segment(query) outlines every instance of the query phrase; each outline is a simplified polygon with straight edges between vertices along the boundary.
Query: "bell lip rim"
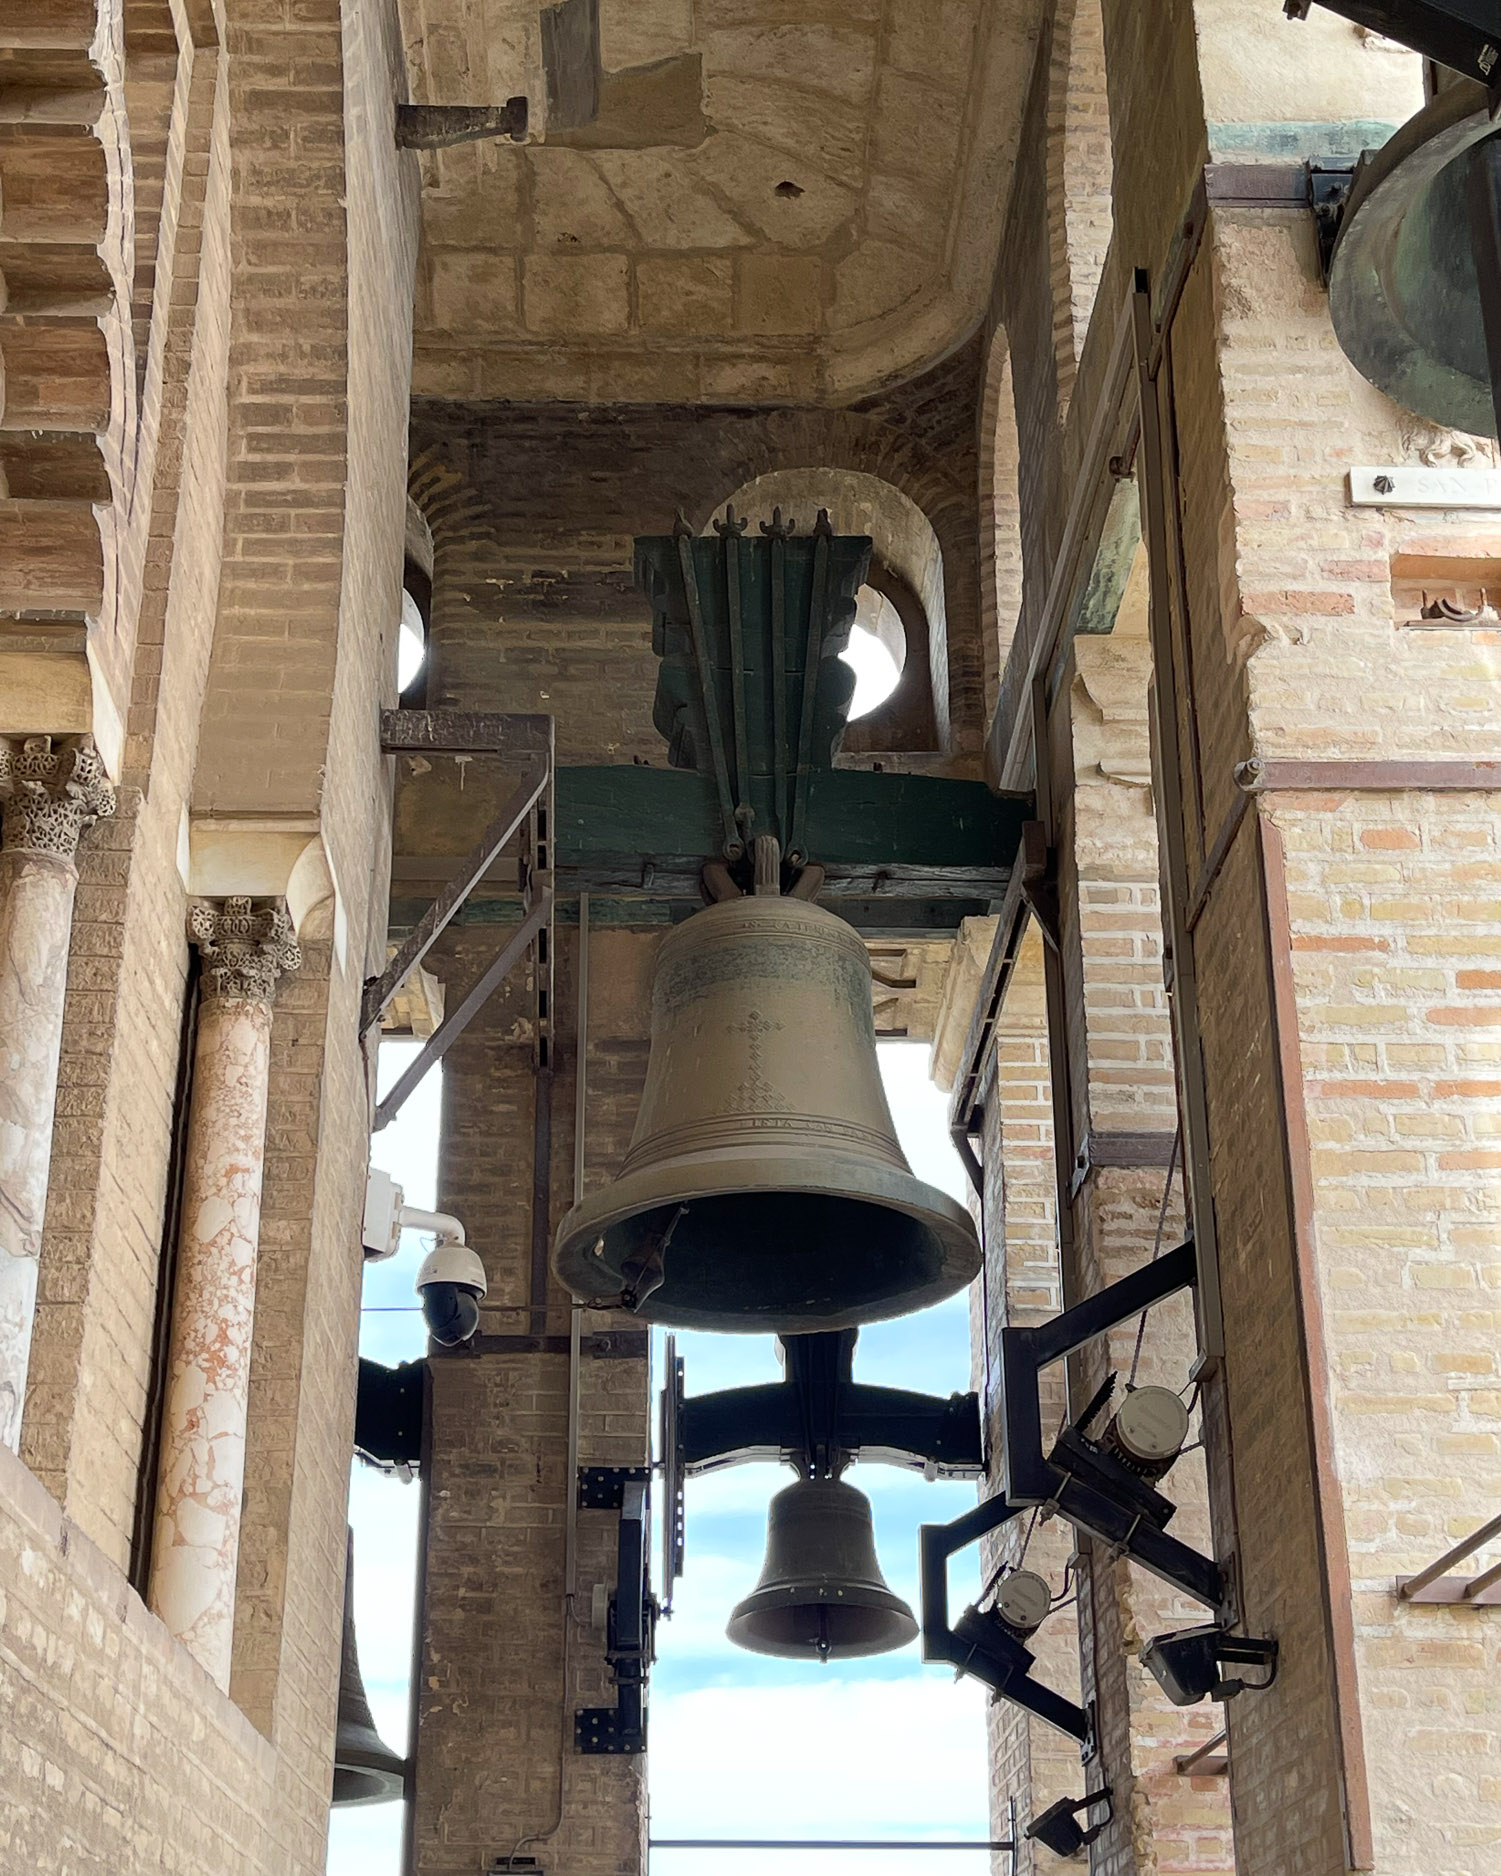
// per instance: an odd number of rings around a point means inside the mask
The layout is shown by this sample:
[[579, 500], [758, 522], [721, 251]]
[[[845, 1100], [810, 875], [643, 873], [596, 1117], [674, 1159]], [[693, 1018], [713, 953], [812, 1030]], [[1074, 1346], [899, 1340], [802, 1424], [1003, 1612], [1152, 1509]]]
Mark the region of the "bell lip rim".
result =
[[[909, 1605], [892, 1590], [880, 1592], [871, 1589], [863, 1600], [846, 1599], [828, 1606], [885, 1612], [903, 1626], [910, 1624], [910, 1632], [899, 1640], [893, 1639], [871, 1646], [832, 1645], [826, 1660], [853, 1659], [896, 1652], [914, 1642], [921, 1633], [920, 1625]], [[774, 1647], [759, 1644], [744, 1634], [745, 1625], [753, 1618], [781, 1610], [785, 1605], [775, 1600], [760, 1601], [761, 1597], [772, 1598], [776, 1592], [754, 1591], [732, 1610], [725, 1629], [726, 1638], [745, 1651], [776, 1658], [805, 1660], [820, 1658], [815, 1646]]]
[[[1422, 385], [1440, 392], [1423, 410], [1409, 398], [1421, 388], [1411, 367], [1395, 382], [1381, 385], [1370, 372], [1383, 361], [1382, 342], [1407, 333], [1396, 304], [1381, 291], [1374, 304], [1361, 297], [1362, 274], [1369, 272], [1384, 286], [1384, 275], [1379, 261], [1396, 221], [1441, 172], [1496, 129], [1489, 119], [1484, 86], [1448, 86], [1398, 127], [1359, 174], [1344, 209], [1339, 236], [1328, 265], [1328, 311], [1340, 348], [1359, 374], [1391, 400], [1429, 423], [1493, 438], [1495, 418], [1488, 385], [1424, 350]], [[1438, 404], [1444, 405], [1443, 415], [1432, 414]]]
[[[870, 1162], [826, 1155], [822, 1176], [788, 1183], [785, 1157], [765, 1153], [736, 1163], [736, 1170], [746, 1172], [760, 1164], [768, 1172], [764, 1182], [717, 1183], [697, 1192], [679, 1182], [673, 1190], [653, 1191], [653, 1168], [627, 1174], [579, 1201], [559, 1222], [549, 1262], [553, 1273], [569, 1293], [586, 1306], [612, 1303], [620, 1292], [606, 1266], [594, 1265], [607, 1280], [606, 1287], [577, 1287], [592, 1262], [592, 1246], [605, 1230], [634, 1214], [684, 1200], [765, 1195], [780, 1192], [851, 1199], [895, 1211], [927, 1224], [939, 1245], [942, 1266], [935, 1278], [905, 1293], [884, 1298], [837, 1316], [814, 1316], [790, 1311], [771, 1316], [675, 1309], [670, 1316], [654, 1313], [655, 1292], [634, 1312], [639, 1321], [744, 1333], [798, 1333], [898, 1318], [935, 1304], [963, 1290], [980, 1275], [981, 1255], [978, 1234], [970, 1214], [955, 1198], [911, 1174], [892, 1172], [891, 1180], [906, 1189], [903, 1198], [870, 1189]], [[837, 1177], [841, 1167], [859, 1166], [866, 1183]], [[712, 1163], [723, 1171], [723, 1158]]]
[[[359, 1778], [377, 1780], [381, 1789], [366, 1795], [336, 1800], [338, 1809], [350, 1809], [381, 1803], [395, 1802], [404, 1798], [408, 1765], [406, 1761], [370, 1763], [356, 1750], [337, 1757], [333, 1768], [335, 1780], [342, 1771]], [[372, 1762], [375, 1757], [373, 1751], [368, 1757]]]

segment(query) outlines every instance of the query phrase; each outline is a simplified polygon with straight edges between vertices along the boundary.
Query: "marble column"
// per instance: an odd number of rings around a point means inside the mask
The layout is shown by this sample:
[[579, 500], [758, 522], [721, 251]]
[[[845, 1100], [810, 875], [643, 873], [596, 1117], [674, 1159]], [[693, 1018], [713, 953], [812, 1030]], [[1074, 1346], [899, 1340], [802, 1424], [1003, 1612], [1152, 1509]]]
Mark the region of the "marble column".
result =
[[278, 975], [300, 962], [288, 915], [280, 903], [233, 897], [193, 905], [188, 926], [203, 959], [203, 985], [197, 1027], [150, 1587], [152, 1608], [220, 1686], [227, 1689], [230, 1676], [270, 1061], [273, 996]]
[[89, 739], [40, 736], [0, 740], [0, 1444], [18, 1449], [31, 1344], [52, 1140], [71, 928], [77, 883], [76, 848], [82, 828], [114, 811], [114, 794]]

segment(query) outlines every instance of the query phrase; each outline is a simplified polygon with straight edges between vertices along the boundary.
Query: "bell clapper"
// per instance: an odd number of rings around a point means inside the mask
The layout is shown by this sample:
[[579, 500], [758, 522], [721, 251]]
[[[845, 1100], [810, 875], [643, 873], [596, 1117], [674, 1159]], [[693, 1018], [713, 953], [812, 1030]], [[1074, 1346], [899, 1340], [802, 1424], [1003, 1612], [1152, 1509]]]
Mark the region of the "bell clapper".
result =
[[689, 1209], [688, 1204], [680, 1204], [658, 1242], [638, 1258], [627, 1261], [622, 1267], [622, 1275], [626, 1282], [620, 1298], [623, 1307], [633, 1311], [663, 1284], [665, 1277], [665, 1255], [677, 1226]]

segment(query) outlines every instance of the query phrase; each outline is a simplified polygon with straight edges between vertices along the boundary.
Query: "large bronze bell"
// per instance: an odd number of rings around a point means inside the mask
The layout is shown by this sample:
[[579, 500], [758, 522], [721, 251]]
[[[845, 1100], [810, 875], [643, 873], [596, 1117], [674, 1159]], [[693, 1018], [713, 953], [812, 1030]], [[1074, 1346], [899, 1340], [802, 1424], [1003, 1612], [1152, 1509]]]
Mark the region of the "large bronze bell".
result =
[[713, 1330], [814, 1332], [900, 1315], [950, 1295], [974, 1278], [980, 1261], [974, 1226], [963, 1207], [913, 1176], [897, 1141], [876, 1062], [868, 952], [849, 924], [809, 902], [777, 896], [745, 896], [710, 905], [662, 941], [654, 978], [651, 1055], [632, 1143], [614, 1184], [584, 1199], [560, 1223], [553, 1266], [567, 1288], [584, 1302], [623, 1302], [648, 1320]]
[[1399, 404], [1436, 424], [1475, 434], [1497, 433], [1472, 232], [1469, 174], [1476, 144], [1496, 133], [1483, 86], [1462, 80], [1448, 85], [1359, 168], [1344, 211], [1329, 270], [1330, 314], [1340, 345], [1357, 369]]
[[760, 1654], [827, 1660], [877, 1654], [905, 1646], [919, 1630], [909, 1606], [887, 1586], [877, 1561], [870, 1503], [863, 1493], [840, 1480], [804, 1478], [775, 1495], [770, 1505], [766, 1559], [756, 1589], [735, 1607], [726, 1631], [731, 1642]]
[[353, 1606], [353, 1531], [348, 1536], [332, 1804], [343, 1806], [378, 1803], [403, 1796], [405, 1764], [379, 1737], [368, 1703], [359, 1666]]

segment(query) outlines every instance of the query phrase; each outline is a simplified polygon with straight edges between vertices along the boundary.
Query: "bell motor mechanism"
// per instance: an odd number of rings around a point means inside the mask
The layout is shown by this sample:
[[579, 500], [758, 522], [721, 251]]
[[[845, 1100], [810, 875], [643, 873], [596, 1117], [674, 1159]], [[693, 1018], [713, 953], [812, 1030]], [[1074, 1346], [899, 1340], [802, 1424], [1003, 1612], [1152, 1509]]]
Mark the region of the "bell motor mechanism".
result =
[[1008, 1573], [997, 1587], [993, 1607], [1006, 1628], [1023, 1640], [1039, 1629], [1051, 1610], [1052, 1592], [1047, 1580], [1037, 1573], [1026, 1569], [1018, 1569]]
[[1177, 1394], [1163, 1387], [1147, 1386], [1130, 1390], [1106, 1429], [1102, 1445], [1136, 1474], [1153, 1481], [1163, 1476], [1173, 1465], [1187, 1438], [1189, 1422], [1188, 1410]]

